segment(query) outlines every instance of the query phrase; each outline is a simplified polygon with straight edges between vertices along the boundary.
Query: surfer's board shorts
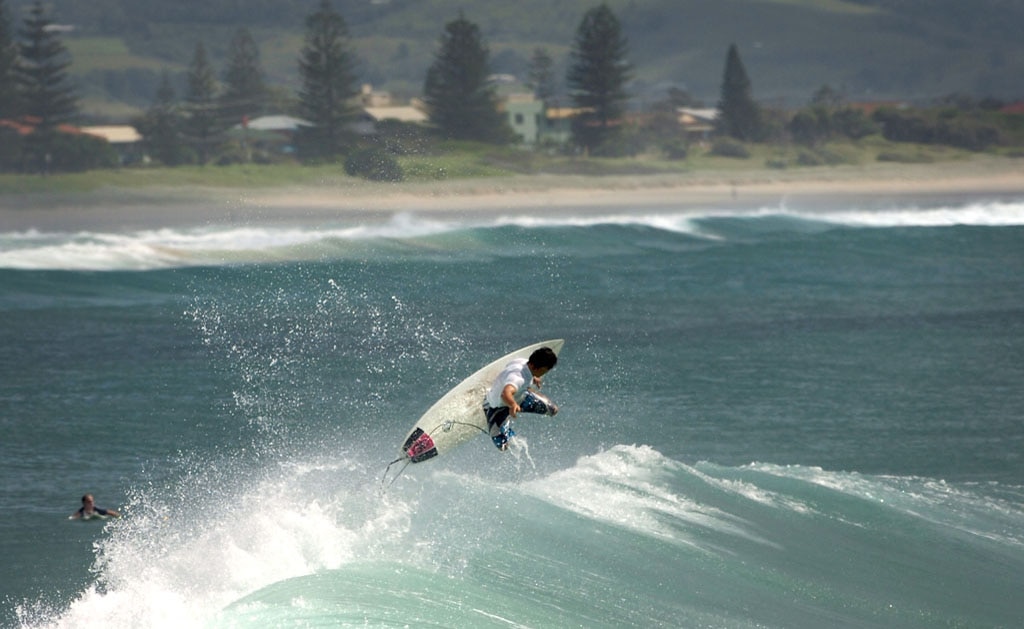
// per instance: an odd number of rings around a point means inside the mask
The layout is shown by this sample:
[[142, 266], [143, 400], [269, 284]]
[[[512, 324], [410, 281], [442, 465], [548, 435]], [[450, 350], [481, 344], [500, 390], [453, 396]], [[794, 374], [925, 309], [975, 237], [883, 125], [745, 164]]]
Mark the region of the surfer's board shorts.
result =
[[[532, 391], [528, 391], [521, 402], [519, 403], [521, 412], [545, 415], [554, 415], [557, 411], [557, 406], [545, 397]], [[493, 436], [496, 428], [500, 431], [500, 428], [508, 418], [510, 410], [507, 406], [496, 407], [492, 408], [484, 401], [483, 409]]]

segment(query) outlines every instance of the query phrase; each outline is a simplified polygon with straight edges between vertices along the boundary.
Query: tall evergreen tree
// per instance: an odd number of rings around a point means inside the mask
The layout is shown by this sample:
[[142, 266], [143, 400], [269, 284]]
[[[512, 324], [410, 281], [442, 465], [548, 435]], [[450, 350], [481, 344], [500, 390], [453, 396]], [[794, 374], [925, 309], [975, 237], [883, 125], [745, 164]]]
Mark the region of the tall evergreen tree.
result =
[[716, 131], [742, 141], [755, 141], [762, 138], [763, 128], [760, 109], [753, 99], [751, 83], [739, 55], [736, 45], [732, 43], [728, 50], [721, 89], [721, 98], [718, 104], [719, 114], [716, 123]]
[[542, 102], [547, 106], [552, 104], [557, 90], [554, 74], [554, 62], [545, 48], [537, 47], [531, 57], [529, 68], [527, 85], [531, 88], [536, 99]]
[[175, 102], [175, 93], [169, 73], [164, 70], [152, 104], [142, 116], [134, 121], [134, 125], [143, 136], [146, 149], [150, 156], [168, 166], [175, 166], [188, 161], [187, 152], [183, 144], [181, 131], [182, 117], [178, 107]]
[[342, 16], [334, 10], [329, 0], [321, 0], [317, 11], [306, 18], [305, 43], [298, 63], [303, 85], [299, 95], [299, 113], [313, 125], [301, 131], [298, 137], [300, 152], [309, 157], [330, 157], [344, 151], [346, 142], [351, 136], [345, 127], [356, 118], [357, 110], [351, 101], [358, 93], [354, 54], [351, 50], [347, 26]]
[[[19, 98], [19, 89], [15, 68], [18, 61], [17, 45], [13, 38], [5, 1], [0, 0], [0, 119], [15, 117], [20, 113]], [[11, 171], [22, 167], [22, 138], [15, 129], [0, 126], [0, 171]]]
[[458, 18], [446, 24], [433, 62], [427, 72], [424, 87], [424, 99], [427, 105], [431, 122], [444, 137], [493, 143], [508, 143], [514, 135], [505, 115], [498, 110], [498, 101], [495, 89], [488, 79], [490, 74], [489, 51], [483, 42], [479, 27], [460, 13]]
[[236, 31], [229, 45], [227, 64], [222, 77], [224, 89], [220, 99], [223, 115], [230, 125], [237, 124], [247, 117], [253, 117], [263, 113], [268, 94], [260, 61], [260, 53], [256, 42], [249, 31], [243, 27]]
[[18, 50], [17, 45], [13, 37], [5, 0], [0, 0], [0, 119], [16, 116], [20, 111], [18, 99], [19, 89], [17, 82], [16, 67], [18, 60]]
[[67, 71], [71, 63], [70, 55], [54, 29], [41, 0], [35, 0], [19, 32], [21, 42], [19, 46], [20, 62], [15, 66], [21, 101], [22, 113], [39, 119], [38, 131], [46, 133], [57, 126], [74, 118], [77, 114], [77, 97]]
[[626, 110], [628, 96], [625, 87], [632, 75], [632, 69], [626, 58], [629, 44], [622, 33], [619, 20], [605, 3], [586, 12], [577, 29], [571, 53], [567, 81], [573, 103], [583, 111], [573, 120], [573, 142], [591, 152], [609, 151], [608, 142], [614, 134], [614, 125], [620, 121]]
[[185, 111], [186, 115], [183, 130], [187, 142], [196, 151], [198, 162], [202, 165], [207, 163], [218, 145], [222, 143], [224, 130], [217, 97], [217, 83], [213, 69], [208, 60], [204, 45], [200, 41], [196, 46], [187, 74], [187, 91], [185, 97]]

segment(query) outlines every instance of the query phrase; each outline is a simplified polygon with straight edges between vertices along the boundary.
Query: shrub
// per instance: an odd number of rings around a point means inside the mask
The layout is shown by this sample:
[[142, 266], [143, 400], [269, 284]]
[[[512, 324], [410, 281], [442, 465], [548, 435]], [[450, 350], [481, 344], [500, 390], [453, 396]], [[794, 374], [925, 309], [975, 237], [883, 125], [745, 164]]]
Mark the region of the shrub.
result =
[[354, 152], [346, 159], [344, 164], [345, 172], [351, 176], [357, 176], [374, 181], [383, 181], [396, 182], [404, 180], [404, 174], [400, 166], [392, 156], [379, 148], [366, 148]]
[[744, 144], [738, 141], [728, 138], [719, 138], [714, 143], [711, 150], [711, 154], [724, 157], [746, 159], [750, 157], [750, 152]]
[[435, 141], [424, 127], [416, 124], [402, 122], [395, 120], [384, 120], [377, 123], [377, 132], [380, 144], [384, 150], [394, 155], [423, 155], [428, 154], [436, 150]]
[[115, 149], [104, 139], [84, 134], [73, 134], [50, 130], [48, 131], [37, 131], [25, 137], [22, 146], [25, 168], [30, 172], [79, 172], [93, 169], [118, 167], [120, 160]]
[[22, 166], [23, 155], [22, 154], [22, 139], [16, 130], [5, 127], [0, 127], [0, 172], [10, 172], [20, 170]]
[[827, 124], [827, 112], [819, 108], [817, 110], [797, 112], [789, 122], [788, 129], [795, 142], [808, 146], [812, 146], [825, 139], [829, 136], [830, 131]]
[[863, 111], [851, 108], [844, 108], [835, 112], [832, 117], [832, 123], [835, 129], [840, 133], [851, 139], [857, 140], [879, 132], [878, 126], [870, 120]]
[[820, 156], [812, 152], [805, 151], [801, 151], [796, 159], [796, 163], [801, 166], [820, 166], [826, 163]]
[[907, 153], [891, 151], [885, 151], [878, 154], [876, 160], [882, 162], [907, 163], [930, 163], [934, 161], [931, 157], [923, 153]]
[[993, 127], [971, 121], [942, 121], [937, 126], [935, 133], [940, 142], [948, 145], [973, 151], [982, 151], [995, 144], [999, 144], [1000, 138], [999, 131]]
[[687, 158], [689, 149], [688, 143], [683, 138], [668, 138], [660, 143], [660, 147], [666, 158], [672, 160], [682, 160]]

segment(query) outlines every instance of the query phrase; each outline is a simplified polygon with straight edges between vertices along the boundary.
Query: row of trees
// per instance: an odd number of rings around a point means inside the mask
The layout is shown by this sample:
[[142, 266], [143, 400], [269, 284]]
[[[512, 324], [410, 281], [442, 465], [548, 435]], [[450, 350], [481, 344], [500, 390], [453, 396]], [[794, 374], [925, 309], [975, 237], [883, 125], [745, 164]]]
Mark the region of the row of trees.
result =
[[[248, 29], [240, 28], [229, 43], [226, 65], [219, 82], [201, 41], [197, 44], [186, 75], [186, 89], [183, 102], [178, 103], [169, 73], [162, 75], [153, 105], [133, 123], [145, 138], [149, 154], [168, 166], [194, 161], [204, 165], [226, 145], [226, 132], [232, 127], [267, 112], [275, 100], [281, 100], [265, 82], [258, 46]], [[322, 0], [317, 10], [306, 18], [306, 38], [297, 63], [302, 83], [294, 109], [296, 114], [313, 124], [300, 130], [297, 140], [305, 159], [328, 158], [350, 149], [354, 140], [347, 128], [358, 112], [351, 102], [358, 92], [354, 56], [348, 45], [347, 27], [343, 19], [331, 6], [328, 0]]]
[[[424, 97], [432, 122], [444, 137], [499, 143], [511, 142], [514, 138], [506, 118], [499, 110], [496, 92], [490, 81], [489, 51], [477, 26], [460, 13], [457, 19], [447, 24], [433, 63], [428, 70], [424, 88]], [[626, 112], [629, 96], [625, 88], [632, 76], [632, 69], [627, 60], [628, 44], [617, 17], [605, 3], [586, 12], [577, 29], [570, 54], [570, 64], [566, 79], [572, 104], [580, 111], [573, 119], [572, 134], [573, 144], [590, 154], [601, 154], [614, 145], [613, 138]], [[531, 60], [528, 81], [538, 99], [547, 104], [556, 92], [552, 57], [542, 48], [537, 48]]]
[[751, 83], [734, 44], [728, 50], [716, 124], [717, 134], [745, 142], [790, 141], [813, 148], [835, 139], [857, 140], [879, 132], [888, 141], [944, 145], [975, 151], [984, 150], [1003, 143], [1020, 141], [1024, 122], [1018, 117], [994, 114], [1003, 104], [989, 99], [977, 102], [965, 97], [949, 97], [935, 107], [927, 109], [890, 106], [879, 108], [870, 115], [863, 109], [846, 104], [841, 94], [827, 86], [820, 88], [806, 106], [792, 114], [783, 116], [762, 107], [753, 99]]
[[[219, 80], [200, 41], [187, 71], [184, 99], [178, 102], [170, 75], [164, 72], [152, 106], [134, 123], [146, 139], [149, 154], [164, 163], [209, 162], [225, 143], [225, 131], [242, 120], [263, 113], [272, 97], [260, 66], [258, 45], [246, 29], [240, 29], [230, 43], [226, 67]], [[321, 0], [317, 10], [306, 18], [304, 46], [297, 63], [302, 82], [292, 111], [311, 124], [300, 131], [296, 140], [301, 158], [326, 160], [352, 151], [356, 142], [349, 129], [358, 112], [351, 103], [358, 92], [356, 64], [345, 21], [328, 0]], [[515, 140], [490, 78], [490, 55], [479, 28], [461, 13], [444, 30], [424, 83], [424, 98], [432, 125], [439, 137], [505, 144]], [[12, 89], [0, 89], [0, 118], [33, 119], [39, 146], [47, 153], [54, 148], [53, 132], [59, 124], [76, 118], [77, 99], [66, 72], [71, 61], [40, 1], [35, 2], [16, 43], [10, 36], [6, 12], [0, 0], [0, 82], [11, 81]], [[574, 143], [589, 153], [600, 154], [621, 122], [629, 98], [624, 88], [632, 73], [625, 59], [627, 45], [617, 18], [605, 4], [587, 12], [577, 31], [567, 80], [574, 105], [583, 111], [573, 125]], [[547, 99], [554, 91], [553, 62], [544, 50], [537, 50], [532, 75], [538, 95]], [[24, 156], [40, 152], [24, 142]]]
[[[202, 42], [197, 44], [186, 74], [184, 98], [177, 99], [171, 76], [165, 71], [151, 107], [133, 123], [145, 138], [148, 155], [168, 165], [224, 159], [230, 127], [271, 110], [290, 112], [309, 122], [296, 135], [297, 154], [304, 160], [333, 160], [340, 156], [367, 155], [351, 128], [359, 110], [352, 104], [359, 90], [356, 62], [345, 21], [328, 0], [322, 0], [305, 21], [305, 38], [297, 63], [302, 85], [296, 95], [285, 95], [265, 84], [258, 45], [247, 29], [239, 29], [230, 43], [225, 66], [218, 79]], [[15, 39], [3, 4], [0, 0], [0, 119], [28, 122], [35, 131], [29, 135], [0, 125], [0, 168], [86, 168], [112, 163], [112, 151], [100, 140], [59, 133], [60, 125], [76, 118], [77, 98], [66, 73], [71, 61], [40, 0], [35, 0]], [[574, 109], [571, 148], [595, 156], [629, 154], [653, 142], [672, 157], [685, 156], [687, 148], [676, 115], [676, 105], [691, 103], [687, 95], [678, 92], [657, 106], [642, 128], [626, 123], [632, 67], [627, 59], [629, 46], [616, 15], [605, 3], [586, 12], [574, 34], [565, 84]], [[742, 142], [774, 141], [782, 135], [809, 147], [839, 136], [856, 139], [881, 130], [893, 140], [950, 140], [971, 148], [983, 148], [999, 134], [947, 123], [922, 130], [919, 118], [884, 111], [870, 120], [862, 111], [843, 106], [838, 95], [825, 87], [808, 106], [786, 120], [758, 105], [736, 45], [727, 50], [715, 134]], [[433, 132], [437, 137], [500, 144], [515, 140], [492, 81], [489, 51], [478, 26], [461, 14], [445, 25], [422, 88]], [[552, 56], [539, 47], [531, 59], [528, 82], [538, 99], [548, 104], [558, 91]], [[395, 174], [385, 151], [376, 152], [350, 171]], [[402, 142], [390, 142], [384, 148], [394, 151]]]

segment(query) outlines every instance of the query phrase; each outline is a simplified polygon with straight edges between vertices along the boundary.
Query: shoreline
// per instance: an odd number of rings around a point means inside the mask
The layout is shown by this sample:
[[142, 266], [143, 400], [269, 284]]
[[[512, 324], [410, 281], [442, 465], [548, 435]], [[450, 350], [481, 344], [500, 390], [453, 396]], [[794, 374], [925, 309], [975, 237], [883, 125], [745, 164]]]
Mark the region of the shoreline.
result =
[[440, 218], [473, 215], [601, 213], [616, 212], [758, 211], [769, 208], [827, 211], [854, 203], [876, 209], [897, 203], [926, 205], [949, 201], [1024, 199], [1024, 158], [1001, 158], [927, 164], [879, 164], [781, 170], [759, 169], [648, 175], [562, 176], [546, 174], [392, 184], [383, 184], [350, 179], [323, 185], [264, 188], [209, 188], [169, 189], [155, 187], [103, 189], [79, 195], [48, 195], [44, 193], [0, 196], [0, 232], [153, 229], [163, 227], [196, 227], [230, 224], [318, 224], [334, 221], [380, 222], [397, 214], [422, 213]]

